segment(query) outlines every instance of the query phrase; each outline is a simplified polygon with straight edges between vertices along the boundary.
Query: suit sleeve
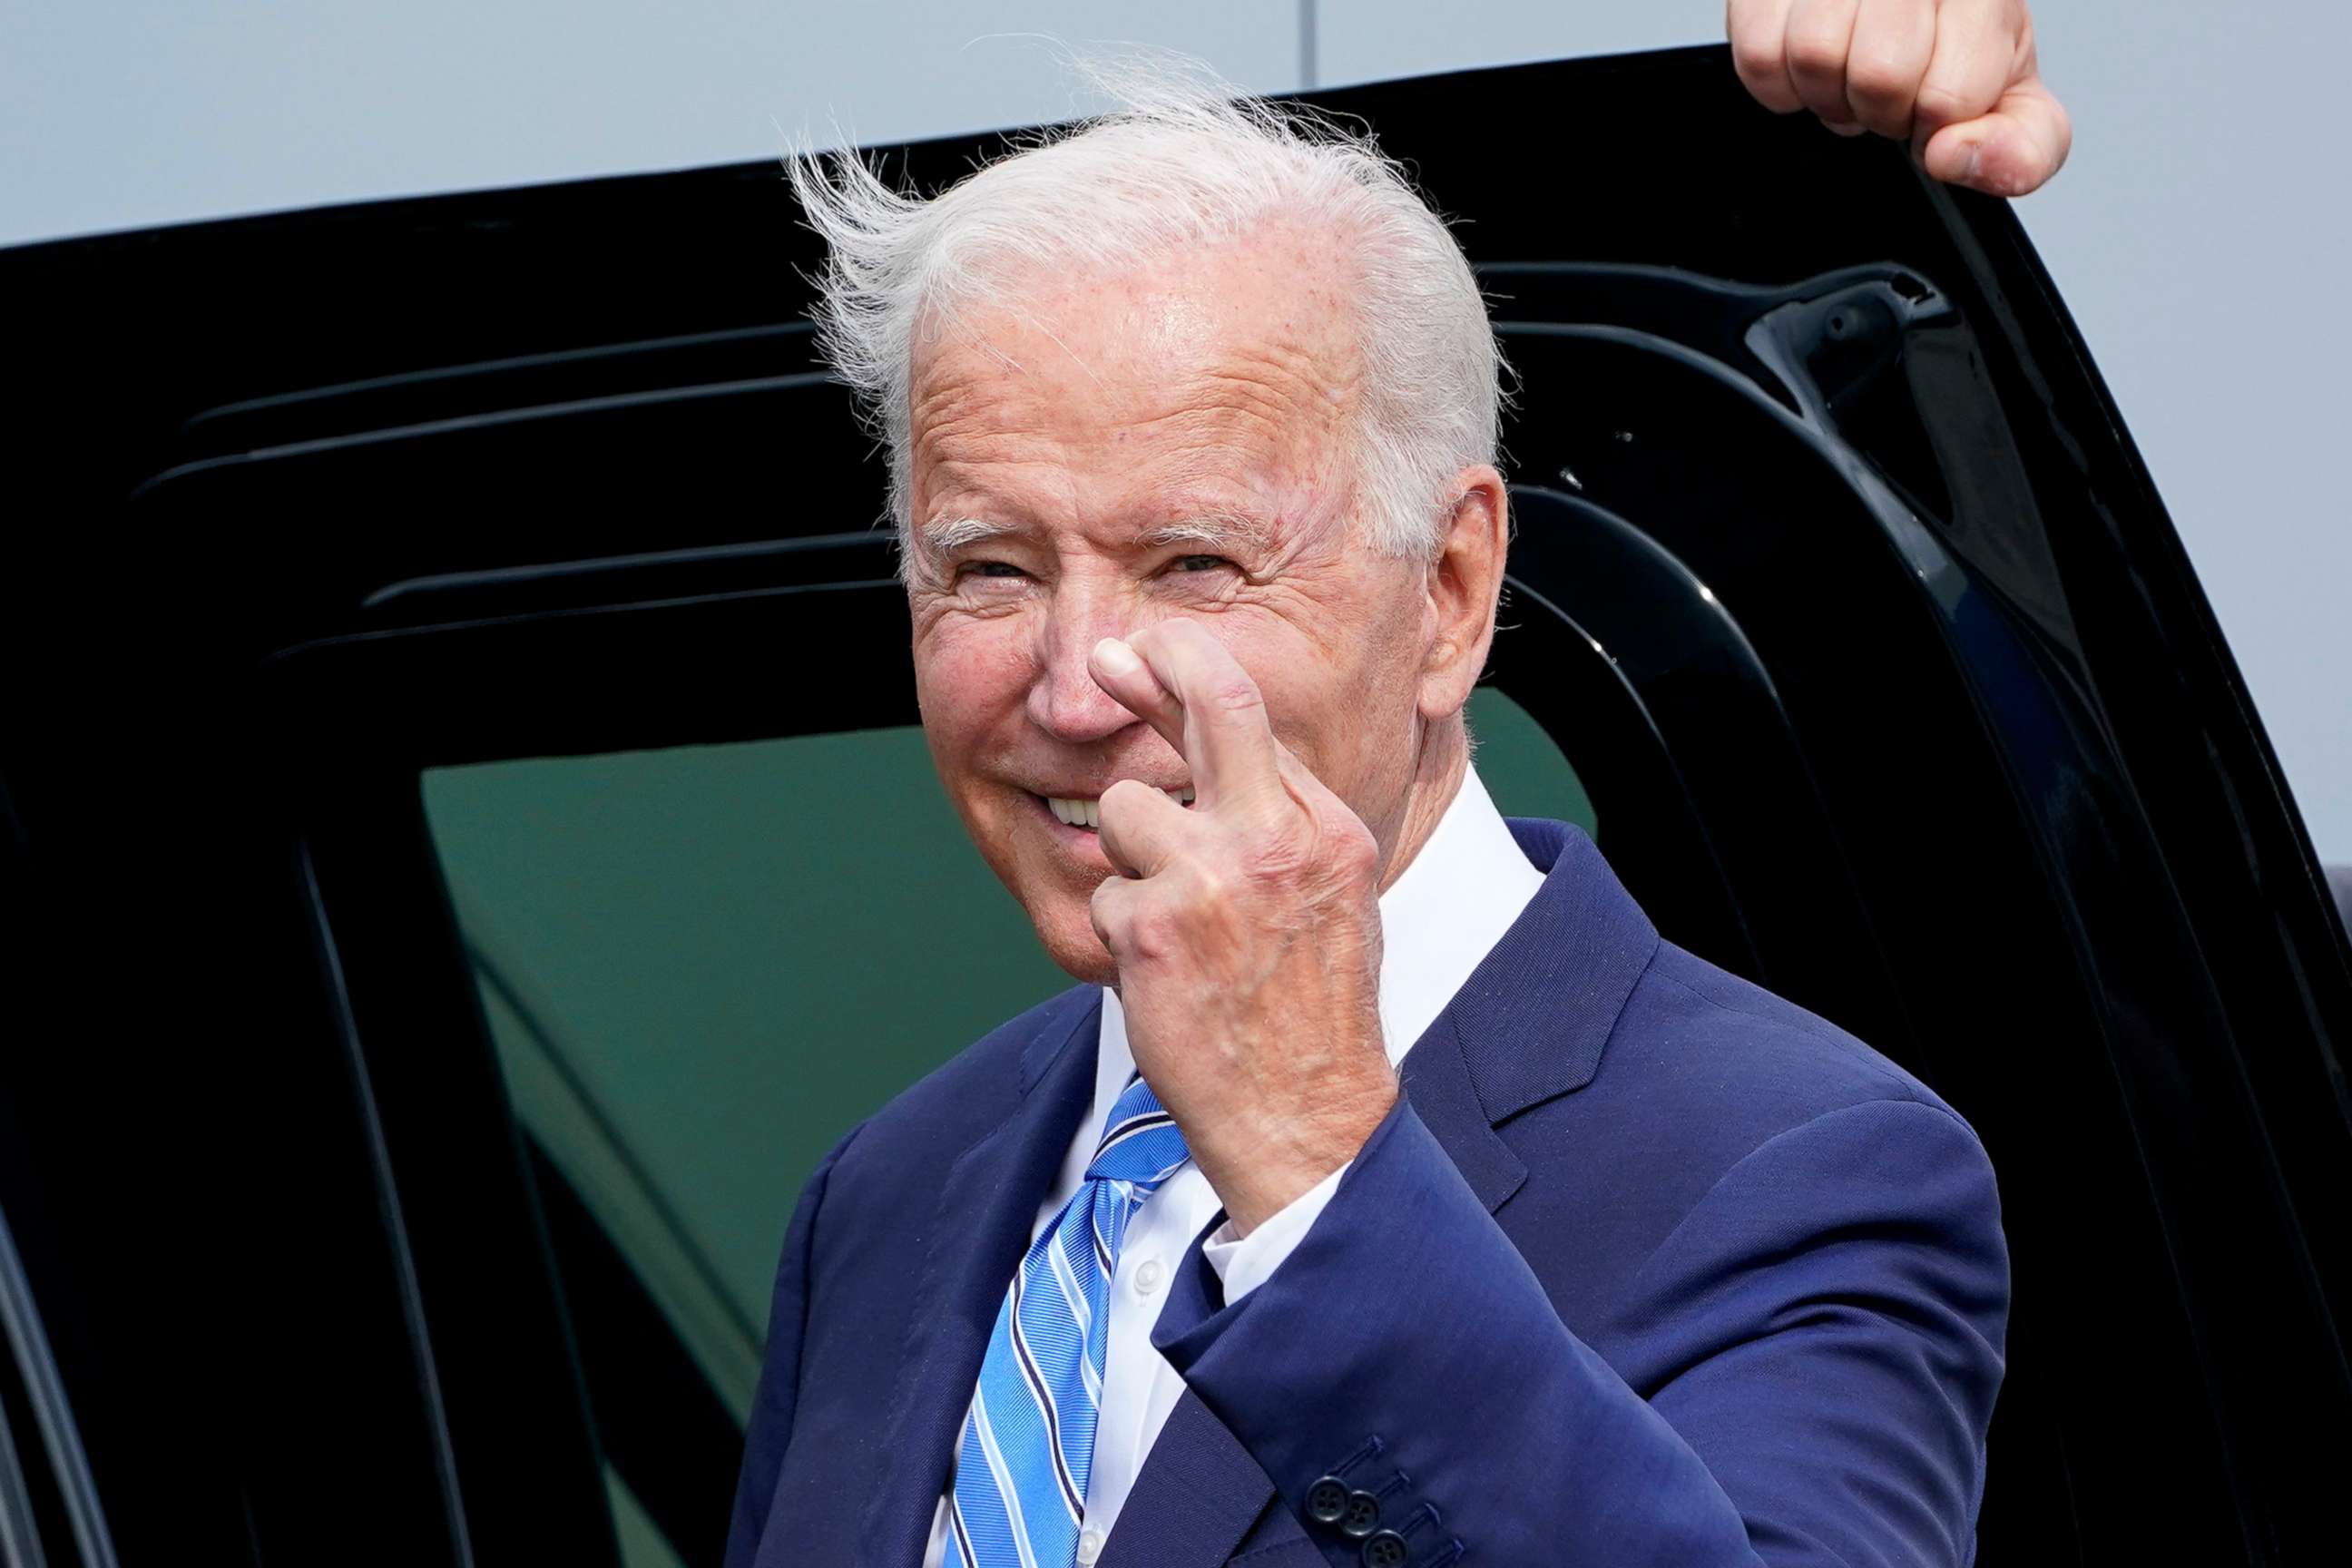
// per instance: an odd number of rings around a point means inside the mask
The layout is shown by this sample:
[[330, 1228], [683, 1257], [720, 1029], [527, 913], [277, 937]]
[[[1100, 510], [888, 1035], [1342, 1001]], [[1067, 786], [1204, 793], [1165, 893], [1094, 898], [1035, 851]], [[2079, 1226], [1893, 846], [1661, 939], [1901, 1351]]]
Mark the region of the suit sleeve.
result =
[[[1607, 1568], [1821, 1564], [1967, 1564], [1982, 1484], [1985, 1435], [2001, 1372], [2009, 1268], [1990, 1163], [1967, 1124], [1936, 1105], [1895, 1100], [1845, 1106], [1778, 1134], [1740, 1159], [1680, 1221], [1627, 1285], [1623, 1314], [1662, 1376], [1640, 1393], [1562, 1322], [1529, 1267], [1408, 1103], [1401, 1100], [1359, 1155], [1312, 1229], [1270, 1279], [1240, 1302], [1223, 1305], [1197, 1248], [1179, 1275], [1154, 1340], [1188, 1384], [1249, 1449], [1333, 1565], [1437, 1568], [1467, 1552], [1477, 1562]], [[1338, 1493], [1311, 1497], [1318, 1479], [1352, 1459], [1345, 1487], [1376, 1495], [1381, 1536], [1360, 1542], [1327, 1520]]]
[[783, 1244], [773, 1289], [764, 1358], [749, 1422], [723, 1563], [725, 1568], [751, 1568], [763, 1533], [792, 1431], [816, 1221], [833, 1169], [860, 1129], [854, 1128], [826, 1155], [802, 1191]]

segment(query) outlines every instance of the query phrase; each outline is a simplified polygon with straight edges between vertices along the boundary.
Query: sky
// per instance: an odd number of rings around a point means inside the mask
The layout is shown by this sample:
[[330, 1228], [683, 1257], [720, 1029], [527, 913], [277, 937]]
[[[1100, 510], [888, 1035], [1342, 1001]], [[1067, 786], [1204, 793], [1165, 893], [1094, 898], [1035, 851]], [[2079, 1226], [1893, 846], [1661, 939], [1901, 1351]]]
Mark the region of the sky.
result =
[[[0, 243], [335, 202], [773, 156], [795, 131], [891, 141], [1055, 118], [1074, 106], [1049, 54], [1001, 35], [1149, 42], [1201, 56], [1243, 87], [1277, 91], [1479, 65], [1719, 40], [1722, 0], [1504, 0], [1432, 6], [1426, 0], [314, 0], [310, 1], [14, 0], [0, 15]], [[2352, 219], [2340, 165], [2340, 62], [2352, 56], [2352, 6], [2311, 0], [2235, 6], [2207, 0], [2044, 0], [2034, 7], [2044, 73], [2074, 114], [2077, 142], [2067, 169], [2018, 207], [2147, 459], [2253, 696], [2323, 858], [2352, 863], [2352, 508], [2334, 469], [2352, 318], [2309, 281], [2345, 257]]]

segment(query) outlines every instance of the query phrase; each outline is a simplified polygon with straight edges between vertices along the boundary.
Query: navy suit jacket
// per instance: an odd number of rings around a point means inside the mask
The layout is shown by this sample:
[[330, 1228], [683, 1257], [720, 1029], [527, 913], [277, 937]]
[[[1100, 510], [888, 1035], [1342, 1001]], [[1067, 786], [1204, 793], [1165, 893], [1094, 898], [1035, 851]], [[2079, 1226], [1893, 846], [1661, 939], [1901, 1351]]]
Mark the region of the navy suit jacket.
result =
[[[1971, 1561], [2010, 1287], [1993, 1171], [1969, 1125], [1914, 1077], [1834, 1026], [1663, 941], [1579, 829], [1517, 818], [1509, 826], [1546, 879], [1532, 902], [1402, 1062], [1405, 1094], [1363, 1147], [1316, 1225], [1266, 1283], [1230, 1308], [1196, 1241], [1177, 1270], [1153, 1340], [1188, 1384], [1126, 1502], [1097, 1568], [1356, 1568], [1362, 1545], [1310, 1515], [1309, 1489], [1354, 1455], [1348, 1485], [1374, 1493], [1411, 1568], [1437, 1568], [1460, 1548], [1474, 1563], [1687, 1567], [1727, 1563], [1963, 1564]], [[1081, 986], [1013, 1019], [930, 1075], [842, 1141], [803, 1191], [784, 1245], [727, 1552], [728, 1568], [918, 1568], [992, 1322], [1044, 1197], [1092, 1099], [1099, 990]]]

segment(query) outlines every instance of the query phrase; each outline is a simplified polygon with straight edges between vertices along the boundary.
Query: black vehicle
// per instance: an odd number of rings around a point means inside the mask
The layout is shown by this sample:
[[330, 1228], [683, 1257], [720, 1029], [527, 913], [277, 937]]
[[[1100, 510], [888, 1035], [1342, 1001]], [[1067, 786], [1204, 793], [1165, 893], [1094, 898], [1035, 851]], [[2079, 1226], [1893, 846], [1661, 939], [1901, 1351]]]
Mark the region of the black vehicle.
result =
[[[923, 755], [875, 455], [812, 354], [801, 274], [817, 257], [772, 163], [363, 205], [32, 246], [0, 254], [10, 326], [10, 547], [0, 577], [0, 891], [8, 960], [0, 1067], [0, 1563], [709, 1563], [721, 1547], [775, 1253], [800, 1179], [841, 1127], [1061, 980], [961, 837]], [[1922, 1076], [1979, 1129], [2000, 1173], [2016, 1292], [1979, 1537], [1982, 1563], [2338, 1561], [2352, 1418], [2343, 1315], [2352, 1309], [2352, 948], [2234, 665], [2112, 402], [2011, 211], [1924, 179], [1897, 145], [1764, 112], [1712, 47], [1393, 82], [1318, 98], [1370, 121], [1463, 228], [1523, 385], [1507, 437], [1519, 529], [1493, 669], [1472, 710], [1483, 775], [1506, 812], [1582, 819], [1666, 935], [1848, 1027]], [[985, 143], [956, 139], [889, 154], [932, 187]]]

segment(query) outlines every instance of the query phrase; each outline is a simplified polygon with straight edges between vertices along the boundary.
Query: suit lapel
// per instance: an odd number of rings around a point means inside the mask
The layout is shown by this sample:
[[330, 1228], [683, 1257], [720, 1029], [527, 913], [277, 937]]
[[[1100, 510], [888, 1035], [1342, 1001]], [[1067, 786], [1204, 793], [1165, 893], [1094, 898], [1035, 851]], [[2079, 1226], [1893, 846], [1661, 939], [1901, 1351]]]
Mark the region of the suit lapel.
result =
[[1608, 1038], [1659, 944], [1659, 934], [1584, 833], [1568, 824], [1538, 819], [1507, 819], [1523, 853], [1547, 876], [1535, 898], [1459, 990], [1444, 1015], [1455, 1027], [1475, 1101], [1490, 1127], [1533, 1105], [1582, 1088], [1597, 1073]]
[[[1400, 1063], [1405, 1096], [1491, 1214], [1527, 1180], [1527, 1168], [1496, 1130], [1496, 1123], [1528, 1106], [1581, 1088], [1594, 1076], [1608, 1036], [1658, 943], [1657, 933], [1584, 835], [1562, 823], [1512, 818], [1513, 836], [1546, 879], [1535, 899]], [[1238, 1439], [1188, 1391], [1153, 1444], [1097, 1568], [1219, 1568], [1276, 1497], [1274, 1485]], [[1286, 1511], [1255, 1550], [1307, 1533]]]
[[962, 1423], [1003, 1295], [1030, 1243], [1033, 1224], [1094, 1092], [1101, 992], [1091, 988], [1091, 999], [1045, 1023], [1024, 1049], [1016, 1099], [1008, 1109], [984, 1109], [978, 1137], [951, 1163], [930, 1220], [925, 1258], [912, 1286], [909, 1327], [885, 1426], [888, 1460], [883, 1483], [869, 1501], [862, 1536], [872, 1568], [915, 1568], [920, 1563]]

